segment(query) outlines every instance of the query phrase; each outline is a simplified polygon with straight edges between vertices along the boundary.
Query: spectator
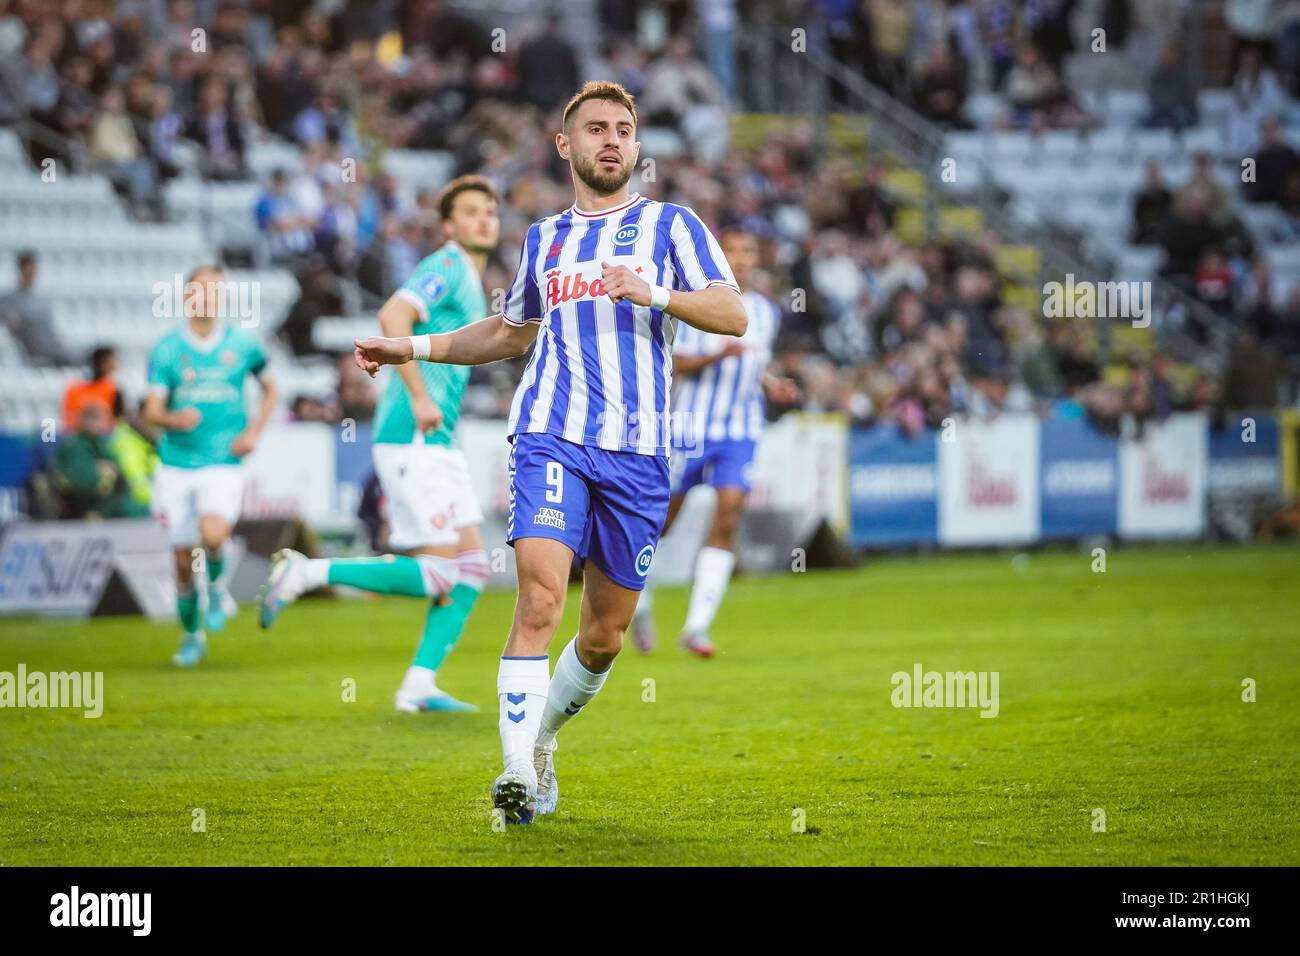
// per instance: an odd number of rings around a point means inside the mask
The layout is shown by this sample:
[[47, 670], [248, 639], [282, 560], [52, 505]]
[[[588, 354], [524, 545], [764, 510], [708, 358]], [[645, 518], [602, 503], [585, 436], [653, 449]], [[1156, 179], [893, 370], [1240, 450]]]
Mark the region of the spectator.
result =
[[1176, 204], [1184, 204], [1194, 196], [1199, 197], [1205, 208], [1210, 219], [1216, 227], [1225, 228], [1231, 224], [1230, 196], [1226, 188], [1216, 179], [1210, 155], [1205, 152], [1198, 152], [1193, 156], [1192, 169], [1188, 180], [1180, 190], [1175, 200]]
[[896, 97], [905, 91], [907, 58], [913, 14], [910, 3], [905, 0], [868, 0], [867, 6], [870, 22], [870, 31], [877, 74], [883, 87]]
[[260, 232], [265, 240], [272, 262], [288, 262], [311, 251], [314, 241], [312, 220], [297, 209], [288, 191], [288, 173], [283, 169], [275, 169], [267, 189], [257, 201], [254, 212]]
[[1286, 97], [1275, 73], [1262, 62], [1258, 48], [1245, 46], [1241, 51], [1239, 67], [1233, 79], [1232, 87], [1233, 105], [1228, 117], [1228, 145], [1230, 150], [1241, 155], [1250, 155], [1258, 145], [1261, 125], [1268, 117], [1282, 113], [1287, 107]]
[[1223, 255], [1217, 248], [1210, 247], [1202, 255], [1193, 278], [1193, 286], [1196, 297], [1218, 315], [1228, 317], [1232, 313], [1233, 293], [1233, 283], [1228, 264]]
[[647, 72], [646, 89], [639, 110], [642, 115], [642, 125], [664, 125], [679, 130], [705, 156], [720, 157], [720, 147], [725, 148], [726, 124], [726, 100], [721, 88], [706, 66], [693, 56], [689, 39], [679, 35], [670, 40], [665, 54], [651, 64]]
[[87, 151], [92, 161], [120, 186], [124, 188], [137, 216], [147, 218], [156, 199], [153, 169], [134, 130], [133, 125], [124, 108], [124, 96], [121, 88], [113, 87], [102, 94], [99, 110], [91, 126]]
[[1029, 125], [1033, 113], [1050, 111], [1060, 97], [1060, 86], [1056, 75], [1051, 68], [1043, 59], [1038, 49], [1031, 44], [1023, 44], [1017, 62], [1005, 78], [1004, 91], [1013, 109], [1015, 124], [1022, 127]]
[[184, 123], [178, 113], [173, 110], [174, 95], [171, 89], [162, 85], [157, 85], [153, 87], [149, 114], [148, 137], [149, 154], [154, 164], [156, 177], [160, 182], [176, 177], [180, 171], [177, 147]]
[[18, 285], [16, 289], [0, 297], [0, 321], [16, 341], [20, 343], [28, 358], [33, 364], [45, 366], [65, 365], [69, 363], [69, 355], [54, 326], [52, 310], [47, 302], [35, 292], [38, 267], [36, 254], [25, 249], [17, 254]]
[[150, 510], [134, 498], [110, 445], [112, 416], [108, 408], [98, 402], [90, 401], [81, 408], [74, 431], [65, 435], [57, 444], [54, 463], [55, 484], [62, 498], [62, 517], [69, 519], [147, 517]]
[[1159, 61], [1150, 81], [1148, 94], [1151, 110], [1146, 120], [1147, 127], [1170, 128], [1179, 131], [1196, 123], [1197, 115], [1195, 95], [1188, 77], [1181, 52], [1176, 44], [1168, 44], [1162, 48]]
[[557, 11], [547, 17], [544, 29], [537, 35], [525, 41], [519, 52], [518, 65], [518, 87], [521, 99], [545, 111], [553, 109], [564, 104], [580, 84], [580, 75], [577, 57], [572, 45], [562, 33], [563, 19]]
[[1159, 163], [1153, 160], [1148, 163], [1143, 187], [1134, 197], [1132, 242], [1137, 245], [1152, 245], [1160, 242], [1171, 214], [1173, 195], [1164, 184], [1162, 171]]
[[115, 348], [104, 346], [95, 348], [91, 355], [91, 377], [87, 380], [73, 382], [65, 389], [62, 417], [64, 428], [74, 430], [84, 407], [92, 403], [98, 404], [108, 411], [110, 419], [109, 424], [110, 430], [122, 413], [123, 403], [115, 377], [119, 366], [119, 358]]
[[299, 297], [290, 310], [277, 334], [290, 348], [295, 356], [314, 354], [317, 350], [312, 340], [312, 331], [316, 320], [323, 316], [339, 315], [342, 311], [342, 299], [338, 289], [338, 280], [331, 274], [322, 257], [314, 256], [298, 275], [301, 292]]
[[1193, 191], [1180, 196], [1175, 205], [1174, 213], [1167, 222], [1161, 241], [1166, 253], [1166, 262], [1162, 273], [1174, 277], [1188, 277], [1192, 274], [1206, 249], [1211, 246], [1221, 245], [1226, 237], [1225, 232], [1215, 225], [1210, 215], [1205, 194], [1200, 191]]
[[915, 99], [920, 111], [945, 128], [965, 128], [969, 126], [961, 117], [961, 108], [965, 99], [966, 80], [959, 63], [944, 44], [934, 48], [919, 78]]
[[1248, 201], [1254, 203], [1283, 203], [1286, 199], [1287, 180], [1300, 166], [1300, 155], [1285, 141], [1281, 124], [1276, 116], [1270, 116], [1263, 123], [1261, 129], [1261, 145], [1255, 160], [1255, 182], [1243, 182], [1243, 194]]
[[203, 168], [206, 176], [216, 179], [238, 179], [244, 176], [244, 137], [239, 123], [228, 109], [228, 94], [224, 80], [217, 76], [211, 76], [203, 85], [198, 108], [192, 115], [186, 130], [186, 136], [200, 145], [204, 149]]
[[724, 95], [733, 102], [738, 98], [738, 88], [736, 70], [735, 32], [737, 23], [736, 0], [695, 0], [696, 14], [701, 31], [705, 59]]

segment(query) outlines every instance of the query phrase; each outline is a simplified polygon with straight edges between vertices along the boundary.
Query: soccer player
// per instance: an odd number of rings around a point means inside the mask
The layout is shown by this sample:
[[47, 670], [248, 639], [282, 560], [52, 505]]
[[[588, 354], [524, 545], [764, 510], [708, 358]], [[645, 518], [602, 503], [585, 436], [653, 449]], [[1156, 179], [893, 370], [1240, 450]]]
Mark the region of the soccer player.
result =
[[[519, 597], [498, 672], [499, 723], [505, 769], [492, 785], [493, 804], [509, 823], [531, 823], [535, 813], [553, 813], [558, 796], [553, 757], [558, 731], [593, 699], [607, 678], [653, 558], [668, 503], [669, 404], [672, 348], [679, 320], [706, 331], [742, 336], [747, 320], [735, 280], [715, 239], [691, 209], [630, 194], [627, 186], [639, 154], [634, 101], [621, 85], [589, 82], [567, 103], [555, 141], [558, 154], [569, 163], [576, 203], [529, 227], [504, 311], [446, 335], [359, 339], [355, 355], [359, 366], [373, 375], [381, 365], [421, 360], [460, 365], [484, 364], [533, 350], [512, 404], [508, 538], [516, 552]], [[547, 650], [561, 619], [573, 557], [585, 560], [578, 634], [562, 650], [550, 675]]]
[[[304, 592], [329, 584], [344, 584], [376, 593], [422, 597], [430, 600], [417, 652], [394, 699], [399, 712], [470, 711], [476, 709], [438, 688], [435, 673], [460, 637], [490, 569], [479, 530], [482, 517], [463, 453], [452, 442], [469, 373], [468, 367], [423, 363], [398, 366], [375, 411], [372, 456], [388, 508], [390, 547], [402, 553], [373, 558], [311, 559], [291, 550], [277, 552], [263, 597], [260, 624], [268, 628], [281, 611]], [[439, 197], [440, 227], [447, 242], [424, 260], [379, 311], [380, 328], [389, 337], [451, 332], [482, 317], [487, 308], [480, 277], [499, 236], [496, 189], [484, 178], [466, 175], [450, 182]]]
[[[278, 399], [277, 389], [266, 369], [267, 359], [259, 343], [241, 330], [231, 327], [219, 315], [225, 287], [221, 266], [211, 265], [198, 268], [186, 279], [183, 324], [162, 338], [151, 351], [148, 367], [149, 391], [141, 417], [163, 431], [159, 444], [160, 463], [154, 478], [153, 506], [155, 515], [167, 529], [174, 549], [178, 614], [183, 630], [180, 647], [171, 660], [178, 667], [195, 667], [206, 657], [206, 633], [219, 631], [234, 606], [224, 585], [225, 544], [239, 515], [243, 483], [241, 460], [253, 451]], [[262, 387], [261, 403], [251, 424], [246, 415], [243, 386], [251, 375]]]
[[[770, 374], [769, 367], [781, 316], [780, 307], [750, 286], [759, 255], [756, 237], [740, 229], [728, 229], [720, 237], [722, 249], [740, 287], [749, 322], [746, 333], [739, 341], [688, 327], [680, 331], [674, 346], [673, 367], [678, 383], [673, 399], [674, 419], [682, 424], [675, 430], [671, 474], [672, 492], [664, 534], [670, 529], [689, 490], [707, 481], [716, 491], [716, 502], [708, 537], [697, 558], [687, 618], [680, 639], [681, 646], [704, 659], [716, 653], [708, 634], [734, 569], [736, 532], [751, 484], [752, 460], [765, 423], [765, 392], [778, 402], [794, 401], [798, 391], [793, 381]], [[652, 610], [653, 580], [649, 578], [638, 603], [632, 636], [639, 651], [650, 652], [655, 644]]]

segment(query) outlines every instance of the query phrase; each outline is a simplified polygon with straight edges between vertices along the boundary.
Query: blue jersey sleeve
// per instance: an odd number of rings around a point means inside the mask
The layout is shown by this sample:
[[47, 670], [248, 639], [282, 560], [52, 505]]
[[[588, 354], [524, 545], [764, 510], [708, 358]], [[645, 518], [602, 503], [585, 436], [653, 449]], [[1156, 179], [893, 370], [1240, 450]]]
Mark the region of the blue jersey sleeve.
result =
[[522, 326], [529, 322], [540, 322], [543, 316], [539, 291], [535, 276], [535, 270], [540, 240], [540, 224], [534, 223], [528, 231], [521, 252], [519, 266], [508, 295], [503, 313], [505, 321], [511, 325]]
[[723, 284], [739, 291], [738, 285], [717, 241], [707, 227], [691, 209], [680, 205], [672, 222], [669, 233], [671, 257], [676, 275], [676, 288], [686, 291], [697, 291], [714, 284]]

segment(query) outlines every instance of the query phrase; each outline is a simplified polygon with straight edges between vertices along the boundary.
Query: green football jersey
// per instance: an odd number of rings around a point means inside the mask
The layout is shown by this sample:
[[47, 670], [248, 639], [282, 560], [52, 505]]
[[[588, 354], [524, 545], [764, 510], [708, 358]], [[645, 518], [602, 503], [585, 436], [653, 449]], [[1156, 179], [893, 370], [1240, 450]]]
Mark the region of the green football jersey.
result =
[[167, 408], [174, 411], [190, 407], [197, 409], [201, 416], [199, 424], [189, 432], [165, 431], [159, 443], [159, 460], [166, 465], [189, 468], [238, 463], [239, 459], [231, 451], [232, 441], [248, 427], [243, 387], [248, 375], [261, 375], [267, 362], [263, 349], [252, 337], [223, 323], [213, 330], [209, 340], [201, 340], [190, 330], [187, 321], [182, 327], [167, 334], [154, 347], [149, 356], [148, 381], [151, 388], [165, 389], [167, 396]]
[[[414, 306], [418, 314], [412, 335], [450, 332], [486, 316], [486, 301], [479, 274], [463, 249], [453, 242], [448, 243], [421, 261], [413, 273], [396, 293]], [[469, 367], [419, 362], [418, 367], [431, 399], [442, 409], [443, 421], [439, 429], [424, 436], [425, 443], [450, 445], [460, 412], [461, 401], [470, 373]], [[410, 444], [415, 438], [415, 424], [409, 392], [399, 374], [393, 372], [377, 406], [374, 421], [373, 442]]]

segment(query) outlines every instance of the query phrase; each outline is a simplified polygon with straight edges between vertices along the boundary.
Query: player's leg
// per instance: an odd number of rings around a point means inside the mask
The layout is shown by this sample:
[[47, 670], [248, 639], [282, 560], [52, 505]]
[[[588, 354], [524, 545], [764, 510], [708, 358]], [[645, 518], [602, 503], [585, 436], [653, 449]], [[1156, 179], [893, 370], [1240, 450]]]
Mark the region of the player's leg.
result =
[[206, 636], [203, 628], [200, 590], [195, 569], [197, 548], [184, 547], [174, 549], [174, 560], [177, 596], [176, 601], [178, 617], [182, 630], [180, 645], [171, 659], [176, 666], [185, 667], [197, 666], [206, 657]]
[[211, 633], [219, 632], [224, 626], [231, 606], [225, 581], [226, 563], [226, 545], [233, 526], [221, 516], [210, 514], [201, 514], [199, 521], [200, 539], [203, 557], [204, 573], [198, 583], [207, 593], [204, 603], [206, 629]]
[[670, 499], [667, 463], [660, 457], [608, 452], [592, 452], [599, 469], [591, 493], [591, 530], [578, 632], [558, 656], [548, 693], [533, 762], [538, 778], [537, 813], [552, 813], [559, 799], [553, 757], [559, 730], [592, 700], [604, 684], [636, 611], [639, 593], [643, 589], [666, 516]]
[[543, 814], [553, 813], [558, 802], [559, 789], [554, 766], [554, 755], [559, 730], [589, 704], [603, 686], [622, 647], [624, 635], [631, 623], [637, 606], [638, 592], [624, 587], [611, 580], [594, 561], [588, 561], [584, 569], [584, 583], [578, 633], [563, 649], [556, 660], [534, 753], [534, 766], [538, 777], [537, 812]]
[[715, 651], [708, 633], [724, 596], [735, 565], [735, 539], [746, 496], [746, 490], [733, 486], [717, 488], [717, 498], [708, 538], [696, 558], [693, 582], [686, 620], [681, 638], [682, 646], [702, 657], [711, 657]]
[[395, 707], [401, 712], [430, 711], [474, 711], [474, 706], [458, 700], [437, 686], [437, 671], [463, 632], [469, 616], [487, 579], [489, 568], [478, 525], [474, 524], [461, 529], [454, 559], [458, 570], [458, 581], [443, 599], [432, 601], [427, 608], [423, 632], [413, 660], [396, 694]]
[[493, 783], [493, 804], [510, 823], [530, 823], [536, 808], [537, 780], [535, 749], [550, 681], [547, 651], [563, 612], [569, 574], [575, 555], [585, 558], [590, 540], [590, 500], [591, 457], [585, 448], [548, 435], [524, 434], [516, 436], [510, 451], [507, 539], [515, 548], [518, 579], [518, 596], [511, 628], [498, 671], [499, 725], [505, 771]]
[[508, 823], [528, 823], [535, 811], [538, 779], [535, 763], [535, 750], [549, 691], [550, 677], [547, 650], [561, 619], [574, 552], [567, 544], [551, 538], [522, 538], [514, 541], [518, 579], [518, 596], [511, 628], [500, 662], [498, 674], [499, 719], [504, 769], [493, 785], [493, 804], [503, 812]]
[[479, 529], [484, 519], [474, 491], [467, 461], [459, 449], [428, 446], [429, 455], [439, 486], [433, 492], [446, 500], [446, 512], [458, 536], [454, 550], [458, 578], [444, 599], [432, 601], [428, 608], [421, 640], [396, 699], [397, 710], [443, 710], [473, 710], [473, 706], [459, 702], [436, 686], [436, 672], [463, 632], [468, 618], [486, 582], [489, 571], [488, 559]]
[[184, 667], [198, 666], [206, 655], [206, 637], [203, 630], [199, 591], [196, 580], [195, 566], [199, 563], [199, 534], [193, 485], [193, 470], [160, 466], [155, 474], [152, 506], [156, 518], [167, 531], [173, 549], [176, 586], [176, 608], [182, 631], [178, 649], [172, 658], [174, 665]]
[[[672, 493], [661, 536], [666, 536], [673, 525], [689, 490], [704, 480], [706, 462], [697, 445], [685, 448], [675, 448], [670, 463], [670, 485]], [[657, 639], [653, 618], [653, 595], [656, 584], [653, 572], [647, 577], [637, 605], [633, 626], [633, 642], [640, 652], [647, 653], [654, 649]]]
[[203, 590], [205, 622], [209, 632], [220, 631], [229, 615], [237, 611], [237, 606], [229, 594], [226, 585], [227, 560], [226, 545], [241, 510], [243, 487], [243, 471], [239, 465], [220, 465], [197, 469], [194, 478], [195, 507], [197, 512], [200, 543], [203, 549], [206, 572], [197, 583]]
[[329, 585], [345, 585], [373, 593], [444, 599], [461, 579], [456, 555], [459, 533], [455, 527], [447, 495], [441, 486], [441, 472], [438, 463], [432, 460], [427, 445], [376, 445], [373, 451], [375, 467], [388, 504], [389, 545], [399, 553], [370, 557], [313, 559], [289, 550], [277, 552], [261, 599], [260, 626], [270, 627], [282, 611], [305, 593]]
[[750, 486], [750, 473], [756, 446], [752, 441], [727, 441], [718, 451], [709, 479], [716, 490], [716, 502], [708, 538], [696, 558], [693, 583], [686, 620], [681, 637], [682, 646], [698, 656], [706, 658], [713, 656], [715, 649], [708, 634], [725, 594], [734, 569], [737, 532]]

